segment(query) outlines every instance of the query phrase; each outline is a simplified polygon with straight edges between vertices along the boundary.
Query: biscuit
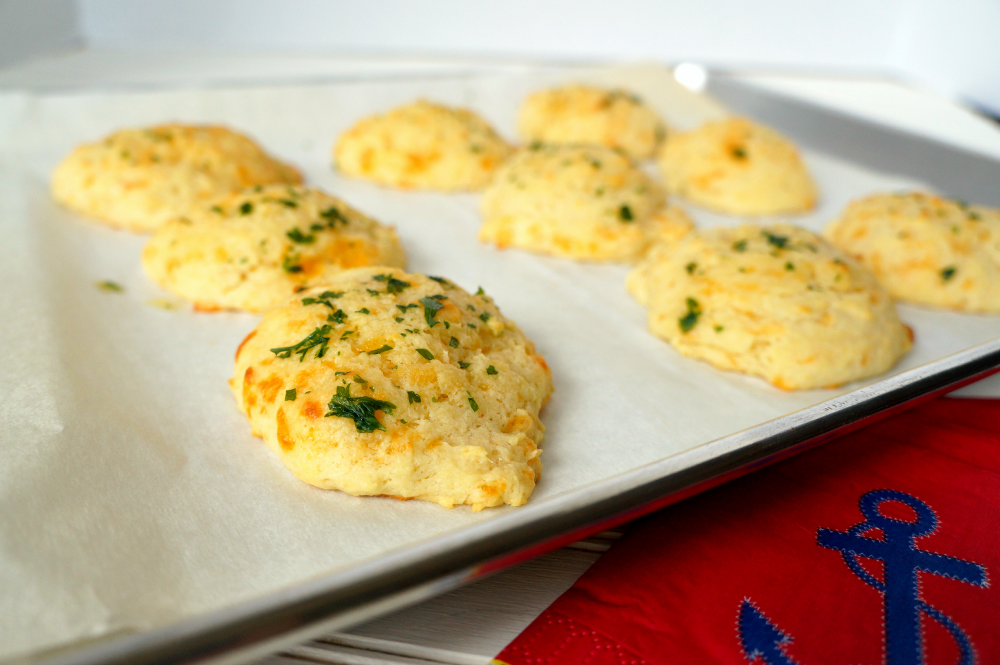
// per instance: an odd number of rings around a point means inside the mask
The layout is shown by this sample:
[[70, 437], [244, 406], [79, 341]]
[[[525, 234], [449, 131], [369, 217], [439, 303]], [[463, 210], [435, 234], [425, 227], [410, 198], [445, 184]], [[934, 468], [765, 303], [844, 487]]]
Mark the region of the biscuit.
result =
[[495, 180], [483, 194], [481, 205], [484, 222], [479, 233], [479, 239], [502, 247], [514, 247], [545, 254], [590, 261], [631, 261], [639, 258], [653, 241], [678, 239], [692, 228], [692, 223], [678, 207], [664, 207], [665, 195], [662, 188], [620, 152], [598, 146], [542, 145], [519, 152], [500, 169]]
[[142, 252], [142, 264], [149, 277], [162, 287], [193, 302], [198, 310], [236, 309], [260, 313], [288, 301], [294, 293], [309, 285], [327, 281], [348, 268], [376, 265], [404, 267], [406, 257], [394, 230], [356, 211], [342, 201], [312, 188], [272, 185], [226, 196], [209, 205], [191, 209], [186, 216], [171, 220], [157, 231]]
[[520, 134], [526, 142], [585, 144], [595, 144], [622, 151], [634, 159], [640, 160], [652, 157], [667, 134], [664, 124], [653, 110], [634, 95], [619, 89], [605, 90], [578, 84], [535, 92], [526, 99], [519, 114], [518, 123]]
[[341, 136], [334, 148], [334, 165], [345, 175], [368, 179], [384, 185], [408, 189], [425, 189], [447, 191], [482, 189], [489, 182], [497, 168], [510, 154], [511, 148], [484, 120], [470, 110], [420, 101], [391, 110], [384, 115], [369, 117], [359, 122]]
[[446, 279], [383, 268], [360, 268], [342, 273], [323, 285], [304, 292], [292, 302], [270, 311], [237, 349], [232, 391], [253, 429], [299, 479], [316, 486], [359, 496], [379, 495], [432, 501], [447, 507], [469, 503], [474, 510], [505, 504], [520, 505], [527, 501], [540, 475], [539, 447], [545, 430], [537, 415], [552, 391], [550, 372], [544, 360], [513, 322], [502, 315], [491, 299], [480, 291], [472, 296]]
[[825, 229], [824, 234], [831, 242], [866, 265], [875, 275], [892, 297], [913, 303], [968, 312], [1000, 313], [1000, 211], [923, 193], [877, 194], [852, 202], [841, 215]]
[[92, 217], [112, 226], [135, 231], [152, 231], [173, 217], [183, 214], [191, 207], [231, 192], [254, 186], [274, 183], [297, 184], [303, 180], [295, 169], [268, 156], [249, 138], [225, 127], [171, 124], [141, 129], [128, 129], [116, 132], [102, 141], [77, 147], [54, 171], [51, 186], [53, 199], [71, 210]]
[[664, 145], [658, 161], [669, 192], [712, 210], [733, 215], [764, 215], [805, 211], [815, 207], [817, 196], [816, 187], [794, 145], [772, 129], [743, 118], [732, 118], [707, 123], [692, 132], [672, 133]]
[[830, 387], [880, 374], [890, 369], [910, 348], [912, 332], [901, 323], [891, 300], [868, 270], [819, 237], [800, 228], [784, 225], [765, 227], [747, 225], [692, 233], [674, 245], [657, 247], [628, 277], [628, 288], [648, 309], [649, 330], [671, 343], [680, 354], [704, 360], [720, 368], [759, 376], [785, 390]]

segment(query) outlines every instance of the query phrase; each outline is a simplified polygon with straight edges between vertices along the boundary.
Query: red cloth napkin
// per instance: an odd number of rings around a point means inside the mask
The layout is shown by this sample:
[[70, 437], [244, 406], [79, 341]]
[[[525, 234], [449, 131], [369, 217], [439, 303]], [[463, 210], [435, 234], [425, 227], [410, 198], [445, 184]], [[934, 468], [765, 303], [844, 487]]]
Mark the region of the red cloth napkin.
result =
[[835, 664], [1000, 663], [1000, 589], [989, 580], [1000, 574], [1000, 401], [940, 398], [649, 516], [640, 521], [577, 582], [496, 658], [512, 665], [567, 663], [595, 665], [682, 664], [686, 663]]

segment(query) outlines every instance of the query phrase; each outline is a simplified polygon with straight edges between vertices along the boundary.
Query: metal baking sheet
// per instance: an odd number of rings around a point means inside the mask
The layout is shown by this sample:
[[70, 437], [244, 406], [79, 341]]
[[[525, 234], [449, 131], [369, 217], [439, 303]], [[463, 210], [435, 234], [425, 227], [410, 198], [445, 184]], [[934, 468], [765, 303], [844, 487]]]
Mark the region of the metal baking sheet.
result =
[[[917, 331], [915, 349], [888, 375], [833, 391], [782, 392], [757, 379], [719, 371], [679, 355], [645, 331], [644, 311], [624, 293], [625, 267], [576, 264], [478, 244], [477, 196], [392, 191], [339, 177], [328, 165], [333, 139], [360, 117], [420, 97], [473, 107], [512, 139], [517, 106], [529, 90], [572, 79], [623, 85], [641, 94], [678, 128], [726, 113], [719, 104], [678, 87], [665, 68], [637, 67], [601, 71], [343, 84], [321, 84], [129, 93], [0, 95], [0, 270], [5, 298], [0, 302], [0, 398], [6, 455], [0, 462], [0, 589], [0, 659], [58, 663], [152, 663], [244, 658], [437, 592], [615, 520], [661, 505], [923, 396], [988, 373], [1000, 365], [1000, 318], [901, 307], [901, 317]], [[144, 238], [91, 224], [52, 205], [46, 190], [51, 168], [76, 144], [122, 127], [169, 121], [224, 122], [254, 135], [267, 149], [301, 166], [309, 181], [398, 228], [414, 270], [447, 276], [470, 290], [482, 285], [535, 342], [552, 367], [557, 391], [545, 411], [544, 476], [528, 506], [474, 512], [424, 503], [353, 497], [311, 488], [293, 478], [250, 431], [226, 387], [236, 344], [259, 320], [251, 315], [167, 311], [149, 303], [166, 296], [144, 278], [137, 260]], [[792, 118], [817, 117], [816, 125], [792, 127], [823, 193], [819, 210], [793, 220], [817, 231], [851, 198], [871, 191], [932, 185], [952, 194], [948, 179], [854, 159], [848, 134], [832, 151], [822, 140], [844, 124], [802, 108]], [[982, 183], [953, 193], [990, 204], [1000, 165], [939, 146], [863, 127], [927, 160], [949, 159]], [[700, 225], [735, 224], [738, 220], [691, 210]], [[102, 293], [94, 283], [110, 279], [126, 286], [122, 294]], [[731, 88], [723, 95], [733, 108], [754, 95]]]

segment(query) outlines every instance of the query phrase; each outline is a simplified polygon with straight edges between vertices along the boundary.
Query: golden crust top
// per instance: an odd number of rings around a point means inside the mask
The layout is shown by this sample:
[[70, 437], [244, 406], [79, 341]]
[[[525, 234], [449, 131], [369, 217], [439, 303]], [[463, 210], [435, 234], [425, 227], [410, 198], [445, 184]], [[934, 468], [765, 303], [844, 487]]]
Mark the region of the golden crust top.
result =
[[268, 156], [248, 137], [225, 127], [166, 124], [148, 128], [120, 130], [99, 142], [78, 146], [53, 172], [51, 188], [56, 201], [75, 211], [95, 218], [112, 226], [138, 231], [152, 231], [173, 217], [184, 214], [189, 208], [228, 193], [257, 185], [301, 183], [302, 177], [295, 169]]
[[304, 292], [292, 302], [269, 313], [238, 349], [231, 387], [241, 409], [247, 414], [253, 427], [297, 477], [310, 484], [358, 495], [381, 495], [428, 500], [447, 506], [470, 504], [475, 509], [503, 504], [522, 505], [531, 493], [541, 469], [538, 446], [545, 430], [537, 416], [552, 390], [550, 371], [522, 332], [482, 292], [471, 295], [445, 279], [382, 268], [360, 268], [340, 274], [325, 285]]
[[633, 295], [649, 308], [649, 330], [671, 343], [680, 353], [707, 361], [720, 368], [759, 375], [782, 389], [805, 389], [835, 386], [886, 372], [911, 348], [910, 330], [902, 324], [888, 295], [880, 288], [872, 274], [842, 252], [809, 231], [786, 225], [763, 227], [748, 225], [737, 228], [721, 228], [693, 233], [671, 246], [658, 247], [629, 275], [628, 286]]
[[510, 153], [511, 148], [482, 118], [468, 109], [448, 107], [424, 101], [418, 101], [360, 121], [340, 137], [334, 148], [334, 165], [346, 175], [373, 180], [381, 184], [408, 189], [427, 189], [447, 191], [482, 189], [489, 182], [495, 171]]
[[724, 213], [736, 215], [761, 215], [807, 211], [815, 206], [817, 197], [816, 187], [794, 145], [774, 130], [744, 118], [730, 118], [707, 123], [692, 132], [672, 133], [661, 151], [659, 165], [669, 191], [699, 205]]
[[524, 140], [530, 142], [584, 144], [595, 144], [622, 151], [634, 159], [647, 159], [653, 156], [666, 134], [665, 126], [656, 113], [636, 96], [620, 89], [607, 90], [578, 84], [535, 92], [526, 99], [519, 114], [519, 132]]
[[191, 301], [201, 310], [233, 309], [261, 312], [282, 304], [307, 285], [325, 282], [345, 269], [368, 265], [405, 266], [405, 253], [394, 230], [358, 212], [339, 199], [312, 188], [274, 185], [227, 195], [209, 205], [192, 208], [187, 215], [172, 220], [159, 229], [143, 249], [142, 262], [145, 271], [159, 285]]
[[694, 226], [679, 208], [665, 208], [665, 195], [662, 188], [620, 152], [599, 146], [543, 145], [520, 151], [502, 167], [494, 181], [484, 193], [481, 204], [484, 221], [479, 234], [480, 239], [505, 247], [513, 247], [575, 259], [599, 261], [632, 261], [642, 255], [653, 241], [677, 239]]
[[920, 304], [978, 313], [1000, 313], [1000, 211], [924, 193], [876, 194], [854, 201], [824, 230], [824, 235], [833, 243], [865, 264], [894, 298]]

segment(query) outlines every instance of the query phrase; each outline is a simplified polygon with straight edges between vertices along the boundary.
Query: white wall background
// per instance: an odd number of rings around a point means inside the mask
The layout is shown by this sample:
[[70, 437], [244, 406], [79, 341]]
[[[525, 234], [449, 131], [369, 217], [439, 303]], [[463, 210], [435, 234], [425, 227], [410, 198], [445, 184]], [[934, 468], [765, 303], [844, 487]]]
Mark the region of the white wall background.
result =
[[67, 25], [75, 28], [76, 39], [96, 49], [219, 49], [259, 52], [351, 52], [438, 55], [462, 55], [584, 61], [652, 59], [669, 62], [694, 61], [712, 66], [837, 73], [871, 73], [910, 79], [1000, 113], [1000, 0], [617, 0], [367, 0], [0, 0], [0, 66], [11, 61], [12, 39], [24, 42], [26, 30], [4, 20], [6, 15], [29, 13], [38, 24], [48, 23], [50, 32], [63, 34]]

